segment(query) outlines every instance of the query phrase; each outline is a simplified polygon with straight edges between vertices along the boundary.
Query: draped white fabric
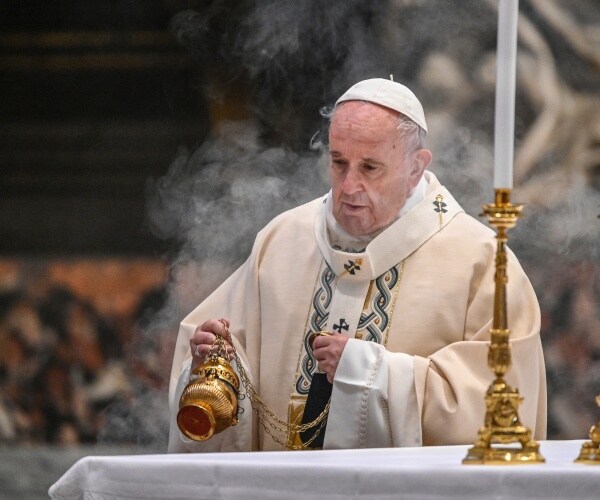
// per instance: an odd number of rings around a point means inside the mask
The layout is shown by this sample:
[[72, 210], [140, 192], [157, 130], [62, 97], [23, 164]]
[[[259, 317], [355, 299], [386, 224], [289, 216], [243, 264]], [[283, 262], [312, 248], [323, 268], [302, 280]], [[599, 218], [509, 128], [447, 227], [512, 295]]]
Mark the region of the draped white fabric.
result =
[[468, 446], [457, 446], [290, 452], [268, 452], [181, 454], [83, 458], [70, 468], [48, 491], [52, 499], [64, 499], [202, 499], [341, 499], [367, 497], [371, 499], [416, 498], [422, 499], [483, 498], [489, 499], [546, 498], [597, 499], [600, 486], [600, 466], [574, 464], [573, 460], [578, 455], [582, 441], [542, 441], [540, 450], [548, 462], [540, 465], [500, 466], [461, 465]]

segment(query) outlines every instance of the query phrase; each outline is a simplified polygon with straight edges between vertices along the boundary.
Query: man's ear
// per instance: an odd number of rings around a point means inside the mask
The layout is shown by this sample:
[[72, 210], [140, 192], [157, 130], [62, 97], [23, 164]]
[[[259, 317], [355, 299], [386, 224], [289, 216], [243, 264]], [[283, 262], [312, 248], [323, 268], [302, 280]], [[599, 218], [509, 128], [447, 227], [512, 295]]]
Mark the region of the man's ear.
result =
[[415, 179], [415, 185], [417, 184], [421, 177], [425, 169], [428, 167], [432, 160], [432, 154], [430, 150], [426, 149], [419, 149], [412, 154], [412, 158], [410, 175], [411, 179]]

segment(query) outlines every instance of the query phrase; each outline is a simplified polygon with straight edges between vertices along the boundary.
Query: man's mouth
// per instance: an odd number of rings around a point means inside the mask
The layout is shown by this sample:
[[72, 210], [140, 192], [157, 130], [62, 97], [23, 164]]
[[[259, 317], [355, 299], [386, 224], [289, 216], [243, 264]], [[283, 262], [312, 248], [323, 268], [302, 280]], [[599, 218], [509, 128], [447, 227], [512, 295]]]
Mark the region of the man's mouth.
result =
[[354, 204], [346, 202], [342, 202], [342, 206], [345, 212], [350, 212], [350, 213], [359, 211], [364, 208], [366, 207], [363, 205]]

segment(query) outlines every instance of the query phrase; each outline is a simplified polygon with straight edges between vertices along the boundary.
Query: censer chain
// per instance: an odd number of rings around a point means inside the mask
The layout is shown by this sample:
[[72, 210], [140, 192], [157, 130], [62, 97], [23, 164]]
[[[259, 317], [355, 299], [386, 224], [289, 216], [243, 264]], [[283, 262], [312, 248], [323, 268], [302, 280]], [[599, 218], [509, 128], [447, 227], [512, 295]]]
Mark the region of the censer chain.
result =
[[[253, 409], [259, 417], [259, 420], [266, 433], [270, 435], [276, 442], [287, 448], [298, 449], [303, 449], [308, 447], [316, 438], [324, 427], [330, 408], [330, 402], [329, 400], [322, 412], [313, 420], [304, 424], [295, 424], [281, 419], [270, 410], [254, 388], [244, 368], [240, 358], [232, 342], [231, 344], [234, 358], [241, 381]], [[300, 446], [285, 443], [276, 436], [272, 431], [287, 435], [298, 434], [317, 427], [312, 437]], [[211, 349], [210, 355], [222, 355], [223, 358], [227, 359], [225, 343], [223, 337], [217, 334]], [[223, 321], [222, 323], [226, 331], [226, 336], [230, 338], [229, 329]], [[212, 351], [216, 346], [217, 352]]]

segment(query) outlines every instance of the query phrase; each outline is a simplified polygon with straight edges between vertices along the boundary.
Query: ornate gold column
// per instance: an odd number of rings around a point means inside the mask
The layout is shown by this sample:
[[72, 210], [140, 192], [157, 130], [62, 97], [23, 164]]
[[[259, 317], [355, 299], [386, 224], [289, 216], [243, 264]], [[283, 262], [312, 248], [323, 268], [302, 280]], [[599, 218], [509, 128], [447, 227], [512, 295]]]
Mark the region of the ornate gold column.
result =
[[463, 464], [504, 464], [541, 463], [545, 461], [539, 452], [539, 444], [532, 438], [531, 431], [520, 423], [518, 408], [523, 399], [518, 390], [507, 384], [504, 377], [511, 364], [510, 331], [508, 327], [506, 291], [506, 285], [508, 281], [506, 243], [508, 239], [507, 231], [514, 227], [522, 211], [523, 205], [513, 205], [510, 201], [511, 190], [506, 188], [495, 189], [495, 203], [484, 205], [484, 212], [487, 216], [490, 225], [496, 229], [497, 235], [494, 311], [490, 346], [488, 356], [488, 364], [496, 377], [485, 394], [486, 413], [483, 427], [479, 431], [475, 445], [469, 449]]

